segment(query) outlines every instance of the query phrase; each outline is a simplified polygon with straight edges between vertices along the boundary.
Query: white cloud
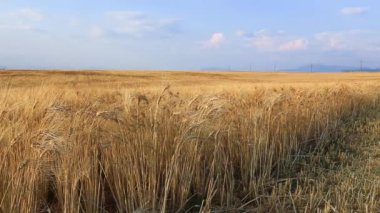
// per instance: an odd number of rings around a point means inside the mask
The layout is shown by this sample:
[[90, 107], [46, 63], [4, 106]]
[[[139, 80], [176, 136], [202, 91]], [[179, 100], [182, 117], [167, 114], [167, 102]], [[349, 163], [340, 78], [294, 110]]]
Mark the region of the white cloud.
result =
[[111, 19], [111, 29], [112, 33], [115, 33], [121, 35], [127, 35], [131, 36], [140, 37], [147, 35], [154, 32], [168, 33], [172, 33], [177, 30], [176, 25], [178, 21], [175, 19], [154, 19], [150, 18], [143, 13], [138, 11], [111, 11], [107, 12], [107, 16]]
[[368, 10], [368, 8], [360, 7], [346, 7], [340, 10], [341, 14], [346, 15], [360, 15], [365, 14]]
[[281, 51], [294, 51], [307, 49], [309, 41], [305, 39], [297, 39], [285, 43], [280, 46], [279, 49]]
[[217, 32], [219, 33], [214, 33], [209, 40], [206, 41], [204, 46], [207, 47], [218, 47], [225, 41], [225, 37], [223, 33]]

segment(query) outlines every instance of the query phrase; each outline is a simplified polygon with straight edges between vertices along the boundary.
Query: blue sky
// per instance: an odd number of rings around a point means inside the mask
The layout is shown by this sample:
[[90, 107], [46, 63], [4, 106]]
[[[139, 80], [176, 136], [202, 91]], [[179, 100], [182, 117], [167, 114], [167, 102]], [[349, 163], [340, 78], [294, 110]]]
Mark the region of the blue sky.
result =
[[307, 0], [290, 0], [286, 1], [262, 0], [188, 0], [95, 0], [89, 1], [77, 0], [54, 1], [50, 0], [0, 0], [0, 65], [12, 68], [122, 69], [170, 69], [193, 70], [213, 67], [246, 70], [250, 69], [271, 70], [275, 64], [278, 69], [286, 69], [313, 63], [317, 64], [358, 66], [361, 60], [369, 67], [380, 67], [380, 2], [373, 0]]

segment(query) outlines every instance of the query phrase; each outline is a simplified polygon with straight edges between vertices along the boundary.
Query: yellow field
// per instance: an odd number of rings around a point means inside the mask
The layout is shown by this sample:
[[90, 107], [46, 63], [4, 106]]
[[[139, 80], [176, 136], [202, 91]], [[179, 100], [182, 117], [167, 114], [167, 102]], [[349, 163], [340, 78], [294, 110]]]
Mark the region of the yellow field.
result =
[[[337, 73], [333, 74], [299, 73], [217, 72], [67, 71], [15, 71], [0, 71], [0, 212], [244, 212], [344, 212], [353, 210], [359, 212], [376, 212], [380, 207], [380, 184], [374, 171], [379, 168], [376, 162], [359, 161], [343, 147], [359, 144], [366, 139], [357, 134], [360, 122], [375, 118], [380, 110], [380, 73]], [[360, 177], [346, 173], [345, 166], [350, 159], [358, 164], [357, 168], [365, 168]], [[371, 140], [377, 140], [376, 132], [380, 125], [374, 125], [363, 130], [363, 134], [371, 134]]]
[[8, 82], [10, 78], [14, 87], [27, 87], [53, 84], [57, 86], [88, 86], [89, 83], [92, 86], [118, 87], [131, 88], [136, 88], [158, 86], [162, 86], [162, 84], [169, 83], [173, 86], [179, 87], [190, 86], [211, 86], [218, 85], [225, 86], [225, 83], [237, 85], [248, 84], [248, 86], [266, 84], [278, 84], [325, 83], [333, 83], [331, 84], [342, 83], [354, 84], [363, 83], [378, 83], [380, 80], [380, 74], [376, 73], [283, 73], [261, 72], [185, 72], [163, 71], [130, 71], [126, 72], [116, 71], [41, 71], [15, 70], [11, 71], [5, 70], [0, 72], [1, 82]]

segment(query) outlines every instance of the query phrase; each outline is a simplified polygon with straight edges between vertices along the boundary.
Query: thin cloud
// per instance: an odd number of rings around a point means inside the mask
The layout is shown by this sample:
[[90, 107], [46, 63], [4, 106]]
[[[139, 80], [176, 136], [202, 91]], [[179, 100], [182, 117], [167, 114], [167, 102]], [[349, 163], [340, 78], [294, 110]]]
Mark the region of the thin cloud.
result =
[[376, 31], [360, 30], [351, 30], [349, 31], [323, 32], [317, 33], [315, 36], [316, 43], [322, 50], [333, 51], [345, 51], [354, 52], [379, 51], [378, 47], [374, 44], [380, 43], [379, 37], [380, 32]]
[[39, 11], [31, 8], [21, 8], [23, 9], [18, 9], [13, 11], [9, 13], [10, 15], [11, 16], [19, 20], [26, 21], [33, 21], [38, 22], [43, 20], [44, 19], [44, 15]]
[[254, 33], [250, 33], [242, 30], [237, 30], [235, 34], [236, 36], [247, 39], [250, 39], [256, 35]]
[[174, 19], [154, 19], [149, 17], [142, 12], [138, 11], [110, 11], [106, 13], [106, 14], [109, 19], [110, 23], [112, 26], [110, 30], [112, 34], [123, 35], [127, 35], [137, 37], [142, 37], [154, 33], [164, 33], [169, 34], [173, 33], [178, 32], [178, 20]]
[[290, 41], [283, 44], [279, 47], [279, 51], [287, 52], [292, 51], [304, 50], [307, 49], [309, 41], [305, 39], [295, 39], [297, 40]]
[[346, 8], [342, 8], [340, 12], [341, 12], [341, 14], [349, 16], [356, 15], [361, 15], [365, 14], [368, 10], [368, 8], [362, 7], [344, 7]]
[[104, 29], [102, 27], [98, 26], [91, 26], [89, 30], [89, 36], [93, 38], [100, 38], [106, 35], [106, 33]]
[[236, 36], [237, 36], [244, 39], [244, 40], [248, 41], [249, 45], [261, 50], [272, 50], [275, 46], [276, 41], [275, 36], [270, 31], [265, 29], [262, 29], [252, 33], [241, 30], [236, 31]]
[[305, 46], [304, 42], [300, 42], [296, 40], [295, 43], [288, 43], [289, 40], [294, 39], [294, 37], [288, 35], [282, 30], [273, 31], [265, 29], [262, 29], [255, 32], [248, 32], [240, 30], [235, 33], [238, 37], [242, 38], [247, 41], [249, 46], [253, 47], [258, 50], [263, 51], [268, 51], [272, 52], [281, 51], [286, 51], [291, 49], [302, 48]]
[[145, 14], [139, 11], [109, 11], [111, 12], [107, 12], [107, 15], [111, 17], [116, 20], [123, 21], [134, 19], [144, 19], [146, 18]]
[[5, 12], [6, 13], [0, 15], [0, 29], [8, 30], [27, 31], [41, 32], [45, 31], [39, 28], [39, 24], [44, 20], [45, 16], [38, 10], [30, 8], [22, 8], [20, 9], [15, 9], [11, 11]]
[[75, 17], [71, 17], [68, 21], [68, 25], [72, 27], [78, 27], [82, 24], [81, 23], [80, 19]]
[[346, 48], [345, 39], [344, 37], [348, 35], [350, 33], [344, 32], [320, 32], [315, 35], [315, 39], [321, 44], [322, 48], [322, 49], [329, 50], [338, 50]]
[[206, 41], [204, 45], [206, 47], [214, 47], [212, 48], [218, 47], [225, 41], [225, 37], [223, 33], [217, 32], [219, 33], [214, 33], [209, 40]]
[[263, 50], [271, 50], [275, 47], [276, 43], [275, 38], [271, 36], [267, 35], [261, 35], [252, 39], [252, 45], [257, 48]]

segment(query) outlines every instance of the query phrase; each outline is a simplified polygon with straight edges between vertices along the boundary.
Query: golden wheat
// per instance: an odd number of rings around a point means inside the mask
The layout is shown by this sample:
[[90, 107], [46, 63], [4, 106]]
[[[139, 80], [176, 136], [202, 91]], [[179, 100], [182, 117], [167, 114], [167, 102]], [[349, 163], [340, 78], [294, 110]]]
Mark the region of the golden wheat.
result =
[[[241, 73], [242, 77], [237, 74], [195, 73], [167, 73], [173, 76], [167, 81], [172, 87], [159, 85], [159, 76], [149, 84], [149, 79], [160, 75], [155, 73], [94, 72], [90, 73], [14, 71], [1, 75], [0, 107], [0, 212], [169, 212], [252, 211], [256, 212], [273, 211], [342, 211], [350, 209], [348, 205], [334, 206], [331, 202], [348, 199], [339, 196], [335, 201], [319, 199], [325, 196], [316, 183], [302, 175], [304, 171], [297, 162], [306, 153], [312, 153], [323, 148], [342, 126], [379, 106], [378, 74], [340, 74], [331, 74], [332, 80], [322, 83], [315, 80], [303, 80], [300, 74], [280, 74], [273, 77], [263, 74], [261, 79], [268, 82], [254, 83], [249, 80], [261, 81], [258, 74]], [[380, 205], [375, 199], [379, 197], [378, 188], [371, 188], [367, 198], [358, 199], [357, 211], [375, 212]], [[194, 85], [183, 83], [187, 77], [195, 83], [195, 75], [204, 79]], [[274, 82], [280, 75], [289, 80], [283, 79]], [[135, 78], [142, 80], [134, 85]], [[304, 73], [305, 79], [311, 77]], [[295, 79], [296, 83], [290, 84]]]

